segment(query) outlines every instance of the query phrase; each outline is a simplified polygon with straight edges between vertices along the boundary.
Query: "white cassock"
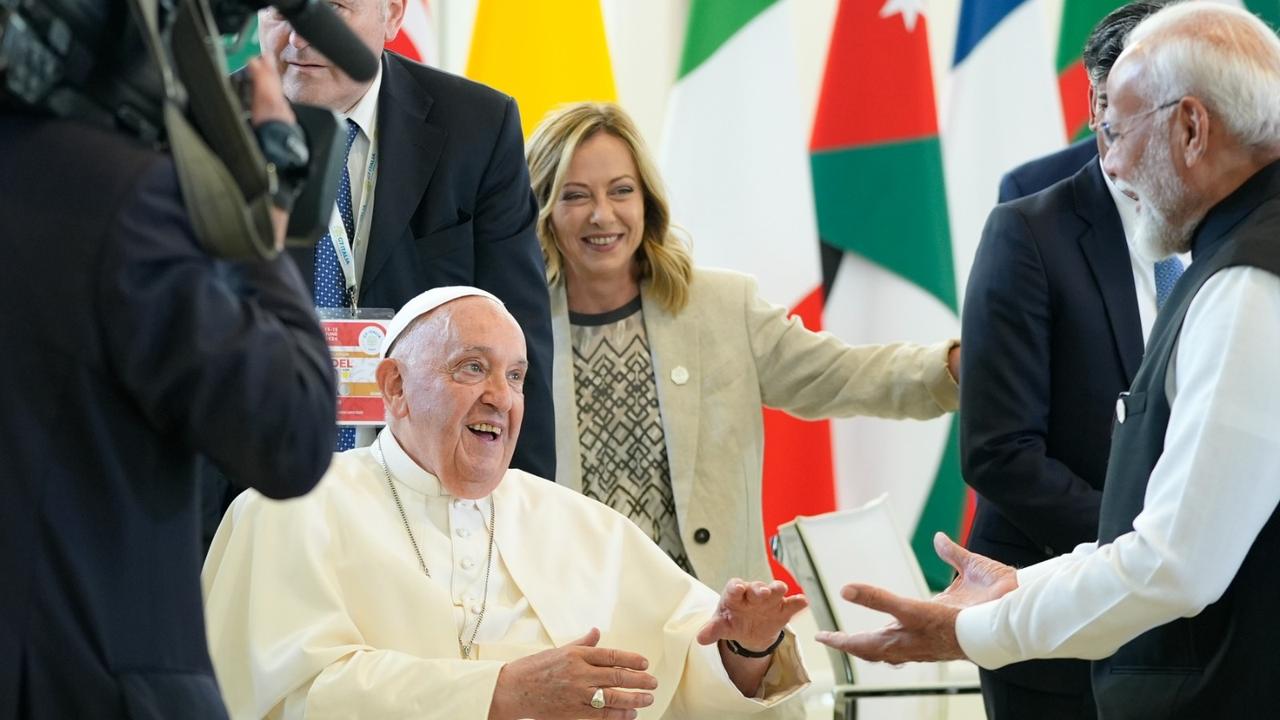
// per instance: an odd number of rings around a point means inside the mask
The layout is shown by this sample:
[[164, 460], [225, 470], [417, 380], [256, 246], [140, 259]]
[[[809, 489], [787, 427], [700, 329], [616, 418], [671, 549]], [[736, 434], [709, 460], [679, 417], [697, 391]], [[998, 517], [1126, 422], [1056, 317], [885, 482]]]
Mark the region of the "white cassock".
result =
[[[602, 633], [599, 645], [643, 654], [659, 684], [651, 707], [640, 711], [640, 718], [721, 718], [753, 713], [796, 695], [809, 681], [789, 629], [756, 698], [745, 698], [728, 679], [715, 645], [701, 646], [693, 638], [717, 606], [719, 595], [683, 572], [631, 521], [601, 504], [551, 482], [511, 469], [490, 497], [475, 501], [453, 499], [383, 431], [377, 444], [336, 456], [328, 473], [313, 492], [301, 498], [275, 502], [249, 490], [233, 503], [217, 532], [202, 574], [210, 650], [218, 680], [232, 718], [424, 718], [485, 720], [503, 662], [570, 643], [596, 626]], [[494, 511], [493, 554], [486, 604], [482, 605], [491, 502]], [[381, 446], [406, 515], [403, 520], [378, 459]], [[484, 615], [470, 660], [462, 659], [461, 649], [482, 610]], [[432, 577], [424, 574], [405, 527], [406, 518]], [[584, 715], [591, 695], [583, 688]]]

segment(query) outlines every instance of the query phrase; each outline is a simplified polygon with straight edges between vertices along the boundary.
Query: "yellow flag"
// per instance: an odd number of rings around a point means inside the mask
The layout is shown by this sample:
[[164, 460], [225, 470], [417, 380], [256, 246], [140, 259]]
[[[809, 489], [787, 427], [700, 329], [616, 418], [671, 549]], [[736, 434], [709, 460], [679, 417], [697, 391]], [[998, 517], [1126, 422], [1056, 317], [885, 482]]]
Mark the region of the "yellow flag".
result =
[[562, 103], [578, 101], [611, 101], [617, 99], [599, 0], [480, 0], [476, 16], [466, 76], [513, 96], [519, 105], [523, 128], [526, 138], [550, 109]]

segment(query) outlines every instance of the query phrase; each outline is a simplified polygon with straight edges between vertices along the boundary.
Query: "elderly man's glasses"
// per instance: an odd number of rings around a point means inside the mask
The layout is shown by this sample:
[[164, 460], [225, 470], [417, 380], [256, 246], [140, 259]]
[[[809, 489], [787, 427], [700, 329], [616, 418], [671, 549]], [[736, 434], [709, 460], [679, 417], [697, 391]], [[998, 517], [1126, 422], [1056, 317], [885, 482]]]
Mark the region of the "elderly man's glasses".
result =
[[1106, 121], [1100, 123], [1099, 127], [1104, 137], [1108, 144], [1113, 145], [1117, 143], [1127, 134], [1132, 130], [1138, 120], [1162, 110], [1175, 106], [1180, 102], [1182, 98], [1177, 98], [1137, 114], [1129, 118], [1130, 131], [1118, 131], [1114, 129], [1113, 123]]

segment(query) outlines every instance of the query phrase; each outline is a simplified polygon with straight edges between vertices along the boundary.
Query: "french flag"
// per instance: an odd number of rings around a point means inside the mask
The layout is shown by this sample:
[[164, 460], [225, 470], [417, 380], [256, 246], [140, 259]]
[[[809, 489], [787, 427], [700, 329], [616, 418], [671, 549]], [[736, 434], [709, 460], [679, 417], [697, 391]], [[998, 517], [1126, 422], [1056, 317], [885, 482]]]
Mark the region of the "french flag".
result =
[[999, 177], [1019, 164], [1061, 148], [1067, 143], [1054, 63], [1054, 50], [1045, 39], [1045, 24], [1040, 0], [962, 0], [950, 83], [943, 97], [943, 151], [957, 287], [962, 294], [985, 220], [996, 201]]

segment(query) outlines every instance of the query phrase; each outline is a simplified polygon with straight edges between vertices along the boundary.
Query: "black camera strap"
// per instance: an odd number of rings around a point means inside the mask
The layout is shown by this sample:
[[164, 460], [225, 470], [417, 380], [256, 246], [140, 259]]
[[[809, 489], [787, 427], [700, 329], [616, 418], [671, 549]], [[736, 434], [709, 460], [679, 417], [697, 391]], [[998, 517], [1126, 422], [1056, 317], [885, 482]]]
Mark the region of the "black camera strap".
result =
[[272, 258], [276, 255], [271, 219], [273, 178], [241, 114], [241, 106], [231, 90], [221, 49], [217, 45], [207, 0], [177, 0], [171, 34], [172, 61], [160, 36], [156, 0], [128, 0], [151, 54], [160, 72], [164, 90], [164, 121], [184, 200], [197, 238], [208, 253], [220, 257], [236, 259]]

